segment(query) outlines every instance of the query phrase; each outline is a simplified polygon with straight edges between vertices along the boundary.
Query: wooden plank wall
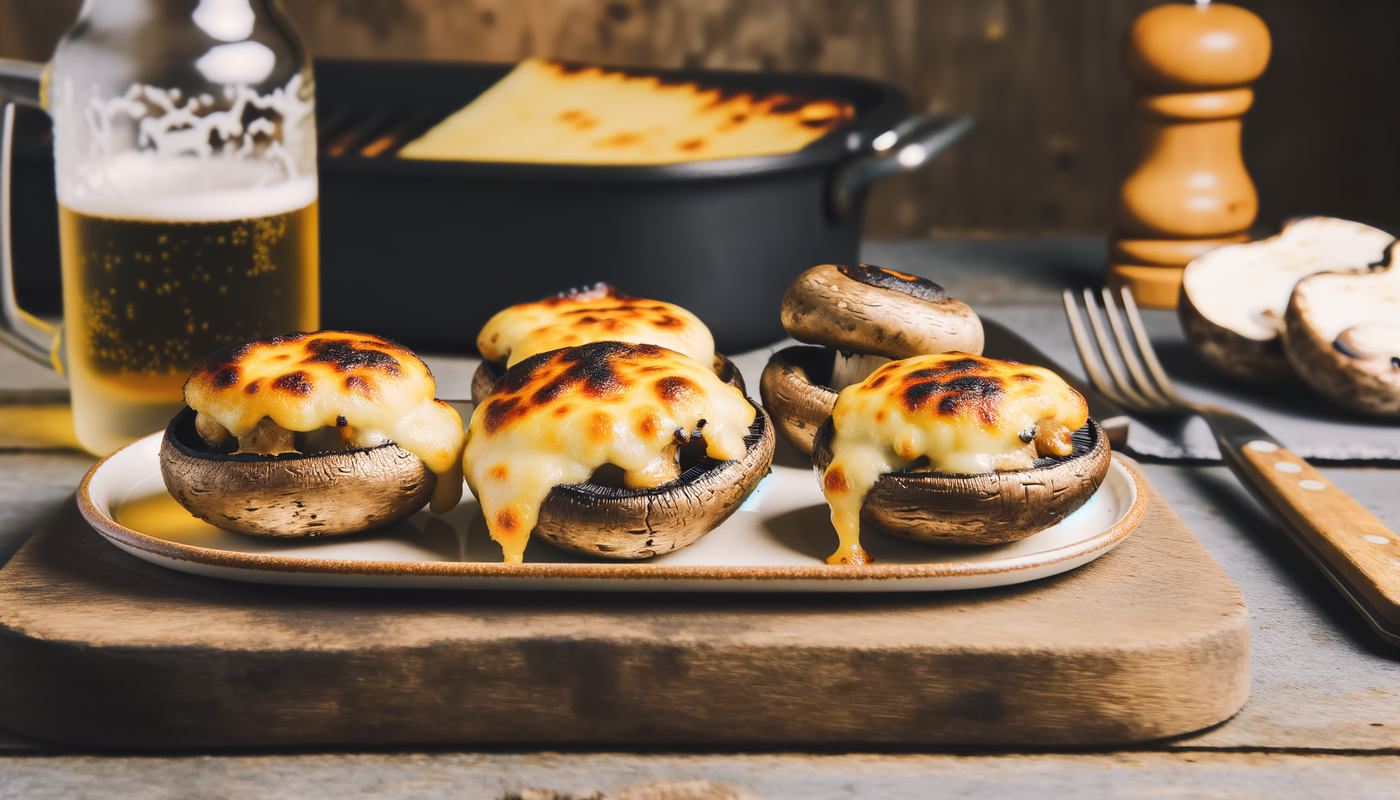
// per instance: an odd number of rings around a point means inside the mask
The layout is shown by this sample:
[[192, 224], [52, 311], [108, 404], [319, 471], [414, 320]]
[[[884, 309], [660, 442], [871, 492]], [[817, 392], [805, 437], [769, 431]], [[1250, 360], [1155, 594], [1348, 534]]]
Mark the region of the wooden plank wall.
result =
[[[1063, 235], [1103, 233], [1111, 224], [1111, 195], [1131, 161], [1126, 84], [1117, 66], [1118, 41], [1132, 19], [1155, 0], [543, 0], [281, 0], [316, 55], [375, 58], [508, 61], [534, 54], [634, 66], [677, 66], [846, 72], [889, 81], [906, 90], [917, 109], [970, 111], [980, 120], [974, 138], [917, 176], [889, 180], [876, 190], [866, 232], [876, 237]], [[1393, 101], [1400, 86], [1400, 61], [1389, 56], [1391, 37], [1400, 27], [1400, 3], [1387, 0], [1240, 0], [1264, 17], [1275, 37], [1275, 59], [1258, 88], [1258, 102], [1246, 125], [1245, 157], [1261, 193], [1260, 224], [1273, 225], [1296, 213], [1328, 213], [1380, 223], [1400, 223], [1400, 195], [1389, 188], [1400, 176], [1400, 148], [1393, 146], [1400, 110]], [[0, 0], [0, 56], [42, 59], [76, 11], [79, 0]]]

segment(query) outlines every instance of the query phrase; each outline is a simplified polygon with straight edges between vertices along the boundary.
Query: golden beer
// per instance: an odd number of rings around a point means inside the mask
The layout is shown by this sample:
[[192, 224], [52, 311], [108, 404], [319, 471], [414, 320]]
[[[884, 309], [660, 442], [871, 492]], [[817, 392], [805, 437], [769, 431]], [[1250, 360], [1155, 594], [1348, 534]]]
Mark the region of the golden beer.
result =
[[108, 453], [140, 437], [164, 428], [182, 405], [182, 385], [194, 366], [217, 348], [240, 339], [319, 328], [317, 202], [282, 213], [214, 221], [167, 221], [98, 215], [59, 205], [64, 294], [64, 335], [76, 433], [83, 446], [96, 453]]

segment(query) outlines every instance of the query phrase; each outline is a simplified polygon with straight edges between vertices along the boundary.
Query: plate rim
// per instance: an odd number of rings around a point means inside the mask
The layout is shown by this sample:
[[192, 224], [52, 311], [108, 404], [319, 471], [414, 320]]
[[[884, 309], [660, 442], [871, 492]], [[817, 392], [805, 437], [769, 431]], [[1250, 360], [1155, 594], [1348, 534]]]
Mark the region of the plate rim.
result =
[[375, 561], [305, 558], [242, 553], [170, 542], [121, 525], [96, 507], [90, 495], [90, 482], [110, 460], [129, 449], [164, 434], [157, 431], [101, 459], [83, 478], [77, 490], [77, 504], [84, 519], [101, 535], [123, 545], [164, 558], [212, 567], [263, 572], [321, 575], [456, 577], [513, 580], [535, 579], [637, 581], [816, 581], [820, 582], [889, 581], [970, 577], [1034, 570], [1109, 550], [1133, 532], [1145, 517], [1150, 502], [1144, 479], [1115, 452], [1110, 466], [1122, 469], [1130, 480], [1136, 497], [1122, 518], [1093, 536], [1049, 550], [988, 561], [924, 564], [769, 566], [733, 566], [671, 565], [640, 562], [594, 563], [531, 563], [399, 561]]

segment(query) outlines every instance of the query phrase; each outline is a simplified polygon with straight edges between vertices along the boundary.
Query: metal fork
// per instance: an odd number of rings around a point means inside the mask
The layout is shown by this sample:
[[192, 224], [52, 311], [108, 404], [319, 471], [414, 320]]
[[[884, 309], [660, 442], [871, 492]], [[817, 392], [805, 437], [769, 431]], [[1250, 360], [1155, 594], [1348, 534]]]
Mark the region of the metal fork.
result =
[[1138, 416], [1201, 416], [1213, 431], [1225, 463], [1298, 545], [1387, 642], [1400, 646], [1400, 537], [1343, 491], [1250, 420], [1226, 409], [1188, 402], [1177, 391], [1158, 360], [1129, 288], [1121, 290], [1122, 314], [1110, 289], [1104, 288], [1101, 310], [1094, 290], [1084, 289], [1083, 297], [1089, 323], [1087, 328], [1073, 292], [1066, 290], [1063, 297], [1070, 328], [1085, 369], [1095, 388]]

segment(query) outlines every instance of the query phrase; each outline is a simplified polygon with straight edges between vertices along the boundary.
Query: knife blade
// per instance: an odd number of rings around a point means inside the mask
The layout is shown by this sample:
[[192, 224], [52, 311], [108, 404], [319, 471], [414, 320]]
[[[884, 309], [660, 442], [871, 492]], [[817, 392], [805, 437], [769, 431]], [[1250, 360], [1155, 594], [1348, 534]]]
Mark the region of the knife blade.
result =
[[1015, 360], [1026, 364], [1044, 367], [1057, 374], [1085, 398], [1090, 416], [1097, 421], [1104, 431], [1112, 447], [1121, 451], [1126, 448], [1130, 418], [1120, 406], [1056, 362], [1024, 338], [1005, 326], [992, 320], [983, 318], [982, 322], [985, 338], [984, 355], [994, 358]]

